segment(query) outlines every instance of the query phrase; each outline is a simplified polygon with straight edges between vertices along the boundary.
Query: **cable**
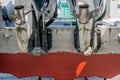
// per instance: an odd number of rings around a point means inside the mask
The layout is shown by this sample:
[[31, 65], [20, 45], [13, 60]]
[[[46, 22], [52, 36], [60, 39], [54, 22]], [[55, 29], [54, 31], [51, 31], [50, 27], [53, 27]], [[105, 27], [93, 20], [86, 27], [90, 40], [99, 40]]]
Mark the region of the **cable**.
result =
[[96, 21], [100, 21], [101, 20], [105, 17], [106, 13], [106, 0], [100, 0], [99, 5], [98, 7], [102, 8], [102, 10], [101, 14], [96, 20]]

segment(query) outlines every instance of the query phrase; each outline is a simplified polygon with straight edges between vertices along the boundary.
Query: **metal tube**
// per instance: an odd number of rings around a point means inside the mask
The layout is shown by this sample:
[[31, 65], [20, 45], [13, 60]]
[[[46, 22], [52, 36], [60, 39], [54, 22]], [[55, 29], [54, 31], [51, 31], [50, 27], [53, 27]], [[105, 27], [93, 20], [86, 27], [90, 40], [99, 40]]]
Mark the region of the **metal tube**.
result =
[[16, 24], [21, 25], [25, 23], [25, 19], [24, 6], [22, 5], [19, 5], [15, 6], [15, 12], [16, 20]]
[[81, 13], [80, 17], [80, 21], [79, 19], [80, 23], [84, 24], [88, 23], [89, 10], [88, 7], [89, 9], [89, 5], [87, 4], [81, 4], [79, 7], [79, 13]]

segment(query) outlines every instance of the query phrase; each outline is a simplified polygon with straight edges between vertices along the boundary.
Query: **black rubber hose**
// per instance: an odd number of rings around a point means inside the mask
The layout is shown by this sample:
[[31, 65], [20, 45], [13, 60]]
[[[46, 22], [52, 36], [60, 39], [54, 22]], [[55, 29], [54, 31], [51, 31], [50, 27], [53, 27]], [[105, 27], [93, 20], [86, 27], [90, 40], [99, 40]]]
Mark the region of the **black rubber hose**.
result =
[[[55, 19], [51, 19], [45, 24], [47, 28], [51, 23], [53, 23]], [[57, 16], [57, 6], [56, 4], [55, 12], [53, 16], [53, 18], [56, 18]]]
[[96, 21], [100, 21], [103, 20], [103, 19], [106, 15], [106, 7], [105, 10], [103, 14], [97, 19], [96, 20]]
[[[96, 21], [100, 21], [103, 20], [104, 16], [105, 18], [106, 12], [106, 6], [105, 4], [105, 9], [103, 13], [100, 17], [96, 19]], [[98, 7], [101, 5], [103, 0], [100, 0]]]
[[42, 6], [43, 7], [45, 2], [44, 1], [46, 0], [33, 0], [33, 2], [34, 2], [36, 7], [38, 11], [41, 11]]
[[71, 0], [74, 7], [75, 5], [76, 7], [76, 0]]
[[[35, 30], [37, 26], [36, 23], [37, 23], [36, 18], [35, 11], [33, 10], [32, 13], [32, 19], [33, 17], [32, 22], [32, 30], [33, 30], [31, 35], [28, 41], [28, 47], [27, 45], [28, 52], [30, 52], [34, 49], [35, 45]], [[33, 7], [32, 5], [32, 10], [33, 8]]]

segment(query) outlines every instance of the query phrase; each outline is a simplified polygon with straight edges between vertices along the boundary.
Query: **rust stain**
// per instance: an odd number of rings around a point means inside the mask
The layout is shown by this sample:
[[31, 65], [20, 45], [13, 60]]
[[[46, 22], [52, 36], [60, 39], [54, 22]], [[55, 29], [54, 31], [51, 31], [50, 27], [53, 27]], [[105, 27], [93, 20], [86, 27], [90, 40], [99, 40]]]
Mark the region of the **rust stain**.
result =
[[109, 31], [109, 39], [110, 39], [112, 31], [112, 28], [110, 28]]

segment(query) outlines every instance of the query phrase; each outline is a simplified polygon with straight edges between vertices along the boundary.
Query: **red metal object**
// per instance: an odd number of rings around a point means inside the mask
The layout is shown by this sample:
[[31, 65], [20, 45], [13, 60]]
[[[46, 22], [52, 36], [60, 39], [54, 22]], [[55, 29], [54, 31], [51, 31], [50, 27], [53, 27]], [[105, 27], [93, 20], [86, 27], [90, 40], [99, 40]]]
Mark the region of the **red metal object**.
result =
[[81, 62], [78, 66], [76, 70], [76, 77], [78, 77], [83, 70], [87, 63], [88, 62]]
[[118, 54], [97, 54], [89, 56], [85, 56], [81, 54], [72, 53], [66, 52], [58, 52], [56, 53], [49, 53], [46, 55], [36, 56], [28, 54], [23, 53], [17, 54], [0, 54], [0, 72], [3, 73], [10, 73], [18, 77], [38, 76], [52, 77], [56, 79], [57, 80], [73, 80], [76, 76], [76, 71], [77, 67], [81, 62], [85, 62], [87, 63], [86, 65], [78, 77], [95, 76], [107, 78], [110, 78], [115, 76], [119, 74], [120, 74], [120, 55]]

